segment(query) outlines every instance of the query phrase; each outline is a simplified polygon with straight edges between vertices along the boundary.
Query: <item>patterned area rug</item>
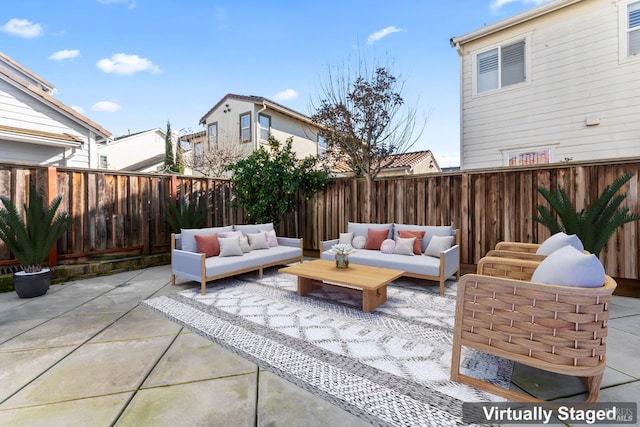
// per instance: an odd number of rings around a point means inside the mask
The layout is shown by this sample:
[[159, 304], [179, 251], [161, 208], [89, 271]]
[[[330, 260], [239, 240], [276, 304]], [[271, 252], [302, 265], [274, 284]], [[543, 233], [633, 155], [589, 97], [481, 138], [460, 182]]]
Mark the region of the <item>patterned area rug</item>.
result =
[[[411, 279], [401, 279], [388, 286], [388, 301], [369, 314], [361, 312], [361, 294], [327, 287], [301, 297], [296, 295], [297, 277], [278, 273], [276, 269], [269, 269], [262, 280], [255, 281], [255, 273], [218, 281], [207, 289], [207, 295], [201, 296], [199, 287], [143, 301], [144, 305], [235, 353], [375, 425], [462, 425], [462, 402], [505, 401], [499, 397], [449, 380], [455, 301], [455, 283], [448, 282], [445, 296], [437, 295], [437, 286], [427, 286]], [[504, 387], [510, 383], [512, 362], [467, 349], [462, 356], [463, 373], [487, 380]]]

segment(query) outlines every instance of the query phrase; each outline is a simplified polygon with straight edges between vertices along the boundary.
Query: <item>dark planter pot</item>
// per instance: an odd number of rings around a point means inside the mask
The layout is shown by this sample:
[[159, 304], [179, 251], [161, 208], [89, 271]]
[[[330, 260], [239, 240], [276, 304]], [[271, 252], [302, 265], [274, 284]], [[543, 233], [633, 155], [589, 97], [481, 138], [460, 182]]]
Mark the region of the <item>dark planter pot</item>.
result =
[[50, 286], [51, 280], [51, 269], [43, 269], [42, 271], [35, 273], [30, 273], [18, 272], [13, 274], [13, 282], [14, 290], [20, 298], [32, 298], [46, 294]]

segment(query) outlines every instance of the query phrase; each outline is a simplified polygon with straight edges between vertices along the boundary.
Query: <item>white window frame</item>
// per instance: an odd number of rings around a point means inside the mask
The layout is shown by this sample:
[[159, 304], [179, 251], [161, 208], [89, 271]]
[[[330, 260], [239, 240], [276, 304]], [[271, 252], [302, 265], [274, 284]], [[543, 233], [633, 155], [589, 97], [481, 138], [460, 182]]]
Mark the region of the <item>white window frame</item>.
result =
[[[241, 143], [249, 143], [252, 141], [251, 128], [251, 112], [249, 111], [250, 112], [241, 113], [239, 116], [239, 138]], [[243, 127], [243, 117], [248, 117], [248, 127]], [[247, 135], [248, 135], [247, 139], [243, 139], [243, 129], [248, 129]]]
[[[622, 63], [640, 60], [640, 52], [634, 55], [629, 55], [629, 35], [631, 31], [628, 26], [628, 12], [629, 6], [640, 2], [639, 0], [623, 0], [618, 3], [619, 33], [619, 62]], [[640, 31], [640, 26], [635, 26], [633, 31]]]
[[204, 142], [198, 142], [193, 144], [193, 160], [194, 164], [196, 167], [200, 167], [203, 165], [204, 161]]
[[[261, 142], [263, 141], [267, 142], [269, 138], [269, 136], [271, 132], [271, 116], [262, 113], [258, 114], [258, 115], [259, 137]], [[262, 119], [264, 118], [268, 120], [268, 126], [269, 127], [265, 128], [262, 126]], [[266, 130], [266, 139], [264, 134], [265, 133]]]
[[[208, 125], [207, 132], [208, 143], [209, 147], [213, 147], [217, 146], [218, 140], [218, 122], [213, 122]], [[215, 134], [213, 134], [212, 129], [215, 129]]]
[[102, 169], [108, 169], [108, 156], [106, 155], [100, 154], [99, 157], [99, 167]]
[[[531, 33], [519, 35], [492, 45], [484, 47], [471, 53], [472, 69], [473, 96], [482, 96], [514, 89], [531, 84]], [[502, 70], [500, 52], [502, 47], [510, 45], [524, 41], [524, 55], [525, 81], [505, 86], [501, 86], [501, 74]], [[478, 92], [478, 56], [495, 49], [499, 49], [499, 63], [498, 88]]]

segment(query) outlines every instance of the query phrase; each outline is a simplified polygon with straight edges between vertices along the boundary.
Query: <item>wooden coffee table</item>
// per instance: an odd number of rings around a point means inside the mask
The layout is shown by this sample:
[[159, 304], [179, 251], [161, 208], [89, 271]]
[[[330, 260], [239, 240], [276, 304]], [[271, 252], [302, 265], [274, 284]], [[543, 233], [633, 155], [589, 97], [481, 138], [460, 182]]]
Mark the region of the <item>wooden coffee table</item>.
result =
[[336, 268], [335, 261], [321, 260], [314, 260], [279, 269], [279, 272], [298, 276], [298, 285], [297, 294], [301, 296], [318, 289], [325, 285], [361, 292], [363, 300], [362, 308], [364, 312], [370, 312], [387, 300], [387, 284], [403, 275], [405, 271], [355, 264], [351, 263], [349, 267], [344, 269]]

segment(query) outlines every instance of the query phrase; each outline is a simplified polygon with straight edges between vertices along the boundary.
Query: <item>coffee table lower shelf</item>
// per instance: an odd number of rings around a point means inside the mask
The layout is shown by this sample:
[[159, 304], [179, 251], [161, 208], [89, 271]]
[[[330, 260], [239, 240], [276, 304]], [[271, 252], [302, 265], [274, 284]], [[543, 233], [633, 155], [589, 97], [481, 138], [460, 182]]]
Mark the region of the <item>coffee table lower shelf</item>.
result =
[[298, 276], [298, 283], [297, 294], [301, 296], [319, 289], [323, 286], [329, 286], [362, 292], [362, 311], [369, 312], [387, 301], [387, 284], [403, 275], [405, 271], [370, 266], [351, 264], [349, 268], [341, 269], [336, 268], [335, 262], [324, 260], [315, 260], [283, 268], [278, 271]]

